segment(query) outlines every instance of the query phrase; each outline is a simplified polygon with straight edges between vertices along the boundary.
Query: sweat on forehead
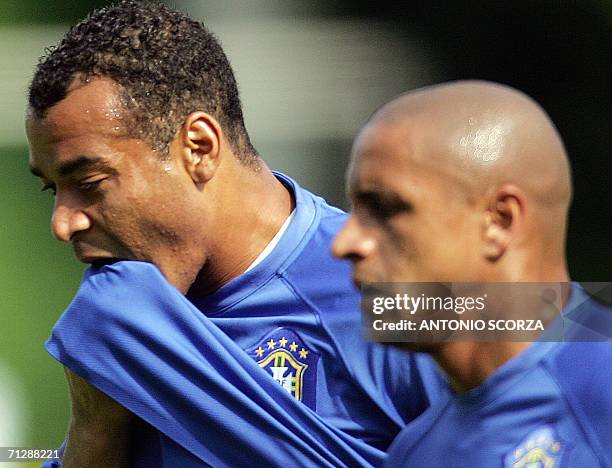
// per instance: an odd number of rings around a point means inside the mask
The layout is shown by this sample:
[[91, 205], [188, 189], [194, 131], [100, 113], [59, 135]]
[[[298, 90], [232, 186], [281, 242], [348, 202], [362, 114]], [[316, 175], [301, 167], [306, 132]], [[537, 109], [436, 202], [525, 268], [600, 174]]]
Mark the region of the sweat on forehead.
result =
[[348, 175], [348, 191], [351, 196], [361, 192], [391, 192], [417, 198], [428, 197], [427, 192], [433, 187], [434, 181], [439, 193], [445, 192], [455, 198], [465, 199], [469, 192], [469, 188], [459, 173], [447, 164], [442, 165], [427, 156], [433, 149], [427, 147], [418, 126], [411, 121], [406, 120], [386, 124], [372, 123], [366, 126], [355, 141], [352, 160]]
[[86, 129], [91, 132], [114, 137], [139, 136], [130, 134], [130, 113], [125, 109], [118, 85], [108, 78], [100, 78], [84, 81], [77, 78], [70, 84], [66, 97], [48, 109], [44, 116], [38, 115], [32, 108], [28, 108], [26, 123], [29, 134], [40, 127], [49, 131], [53, 139], [69, 138], [74, 134]]

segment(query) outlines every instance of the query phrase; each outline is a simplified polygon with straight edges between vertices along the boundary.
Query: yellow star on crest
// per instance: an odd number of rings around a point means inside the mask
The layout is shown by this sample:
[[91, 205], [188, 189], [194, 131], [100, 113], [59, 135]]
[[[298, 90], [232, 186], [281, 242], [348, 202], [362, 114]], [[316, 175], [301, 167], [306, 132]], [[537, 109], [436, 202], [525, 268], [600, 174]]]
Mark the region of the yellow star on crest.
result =
[[289, 347], [291, 348], [289, 349], [293, 352], [297, 351], [298, 345], [294, 342], [292, 342]]
[[276, 343], [272, 338], [271, 340], [267, 342], [268, 348], [269, 349], [274, 349], [276, 344]]
[[303, 348], [299, 351], [299, 354], [300, 358], [304, 359], [307, 358], [309, 351]]
[[284, 347], [282, 348], [286, 347], [286, 343], [289, 341], [284, 337], [282, 337], [279, 341], [279, 346]]
[[258, 357], [262, 357], [264, 353], [264, 349], [259, 346], [255, 351]]

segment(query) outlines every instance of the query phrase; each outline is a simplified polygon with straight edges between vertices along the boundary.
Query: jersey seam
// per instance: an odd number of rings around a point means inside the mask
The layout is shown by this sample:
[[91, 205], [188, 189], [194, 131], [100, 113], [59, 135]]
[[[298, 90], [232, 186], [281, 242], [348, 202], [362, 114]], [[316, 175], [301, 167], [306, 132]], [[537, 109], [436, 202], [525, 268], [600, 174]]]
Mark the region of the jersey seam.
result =
[[325, 332], [330, 339], [330, 341], [333, 345], [335, 353], [339, 356], [343, 367], [351, 378], [352, 382], [356, 383], [356, 378], [347, 364], [342, 353], [340, 352], [340, 348], [334, 336], [330, 332], [328, 328], [321, 319], [319, 309], [313, 304], [300, 292], [293, 285], [286, 276], [285, 272], [278, 275], [280, 279], [296, 298], [296, 299], [304, 304], [312, 312], [315, 317], [316, 322], [318, 326], [325, 330]]
[[[258, 285], [257, 287], [253, 289], [247, 294], [236, 301], [229, 304], [217, 311], [213, 313], [206, 313], [207, 317], [216, 318], [221, 318], [221, 316], [237, 306], [241, 303], [246, 300], [266, 286], [272, 281], [280, 276], [277, 270], [272, 273], [272, 274]], [[198, 305], [195, 307], [199, 309]]]

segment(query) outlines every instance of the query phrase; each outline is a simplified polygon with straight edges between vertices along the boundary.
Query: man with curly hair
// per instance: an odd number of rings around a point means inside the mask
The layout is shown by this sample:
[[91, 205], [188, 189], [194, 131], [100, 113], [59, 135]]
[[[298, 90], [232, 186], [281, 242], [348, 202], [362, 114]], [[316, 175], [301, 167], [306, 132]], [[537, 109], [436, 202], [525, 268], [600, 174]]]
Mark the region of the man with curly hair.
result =
[[232, 70], [216, 38], [200, 23], [157, 3], [126, 1], [97, 11], [73, 28], [39, 63], [30, 87], [27, 121], [31, 170], [55, 196], [51, 230], [59, 240], [71, 243], [79, 260], [91, 264], [72, 303], [55, 326], [46, 349], [66, 367], [73, 412], [62, 461], [65, 466], [305, 466], [381, 465], [388, 444], [404, 425], [422, 412], [437, 392], [438, 376], [427, 358], [404, 356], [393, 350], [360, 340], [359, 295], [350, 282], [348, 263], [332, 259], [329, 244], [346, 216], [284, 175], [270, 171], [250, 143]]

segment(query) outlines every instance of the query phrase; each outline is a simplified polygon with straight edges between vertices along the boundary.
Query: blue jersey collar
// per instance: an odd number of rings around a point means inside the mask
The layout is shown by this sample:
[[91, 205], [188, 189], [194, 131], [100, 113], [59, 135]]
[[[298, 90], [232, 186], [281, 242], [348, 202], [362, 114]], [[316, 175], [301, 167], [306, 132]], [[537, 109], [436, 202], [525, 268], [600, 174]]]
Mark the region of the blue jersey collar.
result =
[[501, 366], [479, 386], [466, 392], [457, 395], [458, 402], [466, 405], [477, 404], [479, 407], [493, 401], [499, 396], [503, 394], [522, 377], [524, 372], [532, 368], [553, 350], [562, 343], [563, 335], [558, 335], [559, 324], [563, 324], [566, 315], [591, 298], [578, 283], [572, 283], [570, 295], [566, 304], [560, 314], [545, 330], [540, 340], [533, 343], [518, 355], [509, 360]]
[[207, 315], [212, 316], [219, 314], [245, 298], [284, 270], [301, 251], [316, 226], [319, 216], [314, 196], [302, 188], [291, 178], [281, 173], [273, 171], [274, 175], [291, 193], [295, 202], [295, 215], [285, 232], [271, 253], [260, 263], [251, 270], [235, 278], [214, 293], [204, 297], [188, 296], [189, 300]]

